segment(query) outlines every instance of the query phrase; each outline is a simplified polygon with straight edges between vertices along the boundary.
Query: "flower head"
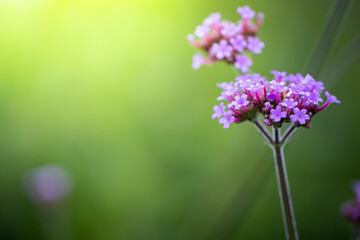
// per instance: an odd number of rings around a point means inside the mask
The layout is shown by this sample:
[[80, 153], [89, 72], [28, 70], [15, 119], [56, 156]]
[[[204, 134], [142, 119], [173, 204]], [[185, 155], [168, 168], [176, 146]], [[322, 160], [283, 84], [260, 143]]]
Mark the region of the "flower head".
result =
[[324, 86], [308, 75], [304, 77], [300, 74], [290, 74], [288, 75], [284, 72], [273, 71], [274, 76], [274, 80], [269, 81], [264, 77], [258, 74], [248, 74], [239, 76], [235, 78], [235, 82], [217, 84], [223, 90], [218, 100], [225, 100], [231, 104], [225, 105], [235, 118], [233, 122], [236, 123], [246, 120], [251, 120], [258, 114], [262, 114], [265, 118], [264, 123], [269, 126], [279, 127], [285, 122], [292, 122], [299, 126], [310, 128], [311, 119], [319, 112], [327, 107], [331, 103], [341, 103], [338, 99], [326, 92], [327, 100], [323, 105], [319, 105], [322, 101], [322, 87], [315, 86]]
[[[192, 46], [205, 52], [203, 64], [208, 65], [221, 61], [225, 61], [226, 63], [239, 66], [239, 63], [235, 57], [240, 54], [246, 54], [250, 52], [261, 53], [264, 43], [259, 40], [256, 36], [262, 24], [263, 14], [259, 13], [254, 24], [253, 19], [256, 13], [247, 6], [237, 9], [242, 17], [242, 20], [235, 23], [227, 20], [221, 20], [221, 13], [213, 13], [204, 19], [202, 24], [196, 27], [194, 33], [187, 36], [187, 39]], [[194, 61], [193, 68], [198, 69], [201, 64], [200, 58], [196, 59], [200, 61]]]

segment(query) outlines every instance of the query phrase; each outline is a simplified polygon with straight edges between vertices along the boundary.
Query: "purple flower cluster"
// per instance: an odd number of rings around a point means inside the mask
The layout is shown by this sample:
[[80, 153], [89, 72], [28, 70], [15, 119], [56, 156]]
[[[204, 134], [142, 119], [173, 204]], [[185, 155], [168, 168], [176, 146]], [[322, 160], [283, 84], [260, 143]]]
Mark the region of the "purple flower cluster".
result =
[[262, 13], [258, 13], [254, 24], [255, 11], [246, 5], [245, 7], [239, 7], [237, 10], [242, 19], [238, 23], [233, 23], [229, 21], [221, 20], [221, 13], [216, 13], [210, 14], [210, 16], [204, 19], [203, 24], [196, 27], [194, 34], [189, 34], [187, 38], [192, 45], [197, 48], [203, 50], [207, 53], [208, 57], [204, 58], [202, 54], [199, 53], [194, 55], [193, 60], [193, 68], [197, 69], [202, 65], [209, 65], [222, 60], [234, 65], [238, 69], [245, 73], [249, 71], [249, 67], [253, 64], [248, 55], [251, 53], [260, 54], [265, 45], [256, 35], [260, 27], [261, 27], [264, 16]]
[[354, 190], [356, 197], [356, 199], [352, 201], [346, 202], [346, 203], [342, 205], [341, 211], [342, 215], [350, 221], [356, 224], [360, 224], [360, 181], [358, 181], [354, 184], [353, 189]]
[[287, 122], [291, 122], [298, 126], [309, 128], [311, 119], [314, 115], [328, 107], [330, 103], [340, 103], [335, 96], [330, 95], [329, 91], [324, 93], [328, 100], [324, 104], [320, 105], [324, 100], [320, 97], [325, 89], [321, 81], [316, 81], [313, 77], [308, 74], [304, 76], [300, 74], [287, 74], [286, 72], [272, 71], [274, 78], [272, 81], [267, 81], [266, 78], [258, 74], [254, 74], [242, 75], [235, 78], [235, 82], [217, 84], [223, 91], [217, 100], [224, 100], [228, 102], [227, 106], [222, 102], [219, 106], [215, 106], [212, 118], [219, 118], [219, 123], [224, 124], [224, 128], [228, 128], [230, 124], [254, 119], [259, 112], [265, 117], [264, 123], [269, 126], [281, 127], [282, 123]]

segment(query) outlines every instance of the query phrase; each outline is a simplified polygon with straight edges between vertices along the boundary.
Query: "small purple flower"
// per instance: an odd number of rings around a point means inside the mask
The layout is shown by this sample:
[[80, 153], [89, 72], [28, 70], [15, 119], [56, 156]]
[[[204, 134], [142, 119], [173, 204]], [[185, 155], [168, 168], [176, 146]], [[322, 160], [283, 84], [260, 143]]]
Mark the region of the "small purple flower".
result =
[[227, 58], [231, 56], [233, 49], [228, 43], [227, 40], [223, 39], [218, 43], [213, 43], [212, 48], [211, 46], [210, 52], [216, 56], [216, 58], [220, 60], [226, 57]]
[[287, 98], [280, 104], [283, 106], [287, 108], [287, 109], [291, 109], [297, 106], [298, 104], [298, 102], [295, 102], [294, 99], [287, 99]]
[[236, 60], [234, 64], [235, 68], [239, 69], [244, 73], [249, 71], [249, 67], [252, 66], [253, 63], [251, 59], [247, 59], [249, 58], [244, 54], [242, 55], [236, 55]]
[[249, 97], [245, 94], [242, 94], [240, 97], [239, 95], [235, 96], [235, 102], [234, 100], [231, 104], [235, 107], [234, 108], [238, 110], [239, 109], [243, 107], [246, 107], [250, 102], [246, 99]]
[[224, 36], [230, 37], [234, 36], [240, 32], [241, 30], [241, 26], [235, 25], [234, 23], [228, 22], [226, 22], [222, 24], [221, 34]]
[[325, 94], [327, 98], [327, 101], [330, 103], [336, 103], [340, 104], [341, 102], [335, 97], [337, 96], [329, 95], [331, 94], [327, 91], [326, 90]]
[[254, 92], [257, 92], [263, 90], [263, 86], [265, 86], [261, 83], [257, 82], [256, 83], [251, 85], [248, 87], [247, 86], [247, 90]]
[[248, 6], [243, 6], [245, 7], [239, 7], [237, 8], [237, 12], [240, 14], [243, 19], [253, 19], [255, 15], [255, 11], [253, 10]]
[[258, 12], [257, 15], [257, 21], [262, 21], [265, 17], [264, 13], [260, 12]]
[[265, 104], [264, 105], [266, 109], [270, 109], [274, 106], [269, 102], [265, 102]]
[[218, 85], [216, 86], [223, 89], [227, 89], [229, 87], [233, 87], [233, 82], [221, 82], [223, 83], [219, 83], [215, 84]]
[[294, 114], [289, 116], [291, 117], [290, 118], [292, 122], [296, 122], [297, 121], [301, 124], [305, 124], [308, 119], [309, 121], [310, 117], [307, 113], [307, 110], [305, 109], [300, 110], [300, 109], [296, 107], [296, 108], [293, 109]]
[[238, 87], [237, 86], [233, 86], [232, 83], [233, 82], [230, 82], [231, 84], [226, 85], [222, 83], [223, 84], [218, 84], [217, 86], [221, 88], [223, 88], [223, 90], [221, 94], [222, 95], [218, 97], [217, 100], [224, 100], [233, 95], [238, 91]]
[[293, 94], [303, 94], [304, 92], [304, 87], [305, 89], [304, 85], [292, 83], [289, 86], [289, 88]]
[[255, 37], [248, 37], [247, 41], [248, 41], [247, 45], [247, 49], [250, 51], [255, 52], [253, 53], [257, 54], [261, 53], [263, 48], [264, 48], [265, 45], [264, 42], [260, 41], [259, 38]]
[[268, 100], [272, 102], [273, 101], [276, 99], [276, 96], [274, 92], [270, 92], [266, 97]]
[[311, 90], [316, 91], [320, 93], [325, 89], [323, 82], [319, 81], [315, 81], [315, 82], [312, 87], [313, 89]]
[[219, 124], [224, 124], [223, 127], [224, 129], [229, 128], [230, 123], [231, 123], [235, 121], [235, 117], [233, 116], [231, 111], [228, 111], [223, 113], [223, 118], [220, 118], [219, 120]]
[[219, 22], [221, 18], [221, 14], [217, 12], [218, 13], [213, 13], [208, 16], [210, 17], [205, 18], [203, 22], [204, 25], [210, 26], [215, 23], [218, 23]]
[[271, 122], [267, 119], [265, 119], [264, 121], [264, 125], [265, 124], [268, 126], [272, 126]]
[[299, 83], [300, 79], [299, 81], [299, 75], [302, 75], [300, 74], [295, 74], [297, 75], [291, 74], [290, 74], [286, 77], [286, 81], [290, 82], [291, 83], [295, 83], [295, 84]]
[[338, 104], [342, 103], [335, 97], [336, 96], [330, 95], [330, 93], [326, 91], [325, 94], [327, 98], [327, 101], [322, 106], [317, 109], [317, 112], [319, 112], [327, 108], [330, 104], [331, 103], [340, 103]]
[[272, 119], [276, 122], [280, 122], [281, 120], [281, 118], [286, 118], [287, 116], [287, 115], [286, 111], [282, 111], [282, 110], [281, 106], [277, 106], [277, 108], [275, 109], [271, 109], [270, 111], [271, 115], [270, 113], [270, 119]]
[[200, 25], [196, 27], [194, 34], [199, 38], [204, 38], [210, 31], [210, 27], [206, 25]]
[[239, 35], [236, 35], [233, 39], [232, 37], [229, 41], [233, 47], [236, 51], [241, 52], [243, 51], [247, 44], [247, 43], [243, 35], [237, 34]]
[[189, 34], [187, 35], [187, 39], [190, 43], [196, 40], [195, 39], [195, 38], [193, 34]]
[[313, 104], [316, 105], [320, 104], [319, 103], [319, 102], [323, 102], [323, 99], [319, 97], [320, 95], [317, 91], [313, 91], [310, 93], [311, 92], [306, 92], [305, 95], [306, 96], [308, 101]]
[[271, 72], [274, 76], [276, 82], [280, 82], [282, 79], [286, 77], [287, 73], [288, 72], [282, 71], [284, 72], [277, 71], [273, 70], [275, 71], [271, 71]]
[[203, 54], [197, 53], [199, 54], [195, 54], [193, 57], [192, 69], [193, 68], [195, 70], [199, 69], [202, 64], [203, 64], [204, 60], [203, 56], [201, 55]]
[[283, 92], [286, 86], [285, 87], [285, 82], [278, 82], [274, 80], [270, 82], [272, 89], [276, 91], [281, 93], [282, 92]]
[[219, 118], [222, 116], [225, 110], [225, 106], [223, 102], [221, 102], [219, 106], [215, 105], [213, 109], [214, 111], [214, 113], [212, 115], [212, 119]]
[[315, 82], [315, 80], [310, 74], [306, 74], [306, 75], [301, 81], [302, 84], [307, 85], [311, 84]]

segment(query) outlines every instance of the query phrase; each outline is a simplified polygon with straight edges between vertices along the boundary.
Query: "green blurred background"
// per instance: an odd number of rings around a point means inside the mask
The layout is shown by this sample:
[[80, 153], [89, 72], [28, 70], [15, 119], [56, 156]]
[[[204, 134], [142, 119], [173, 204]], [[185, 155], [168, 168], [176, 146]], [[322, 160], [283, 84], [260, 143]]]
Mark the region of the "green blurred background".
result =
[[[0, 239], [166, 239], [284, 239], [283, 225], [271, 150], [264, 144], [251, 124], [244, 123], [225, 130], [210, 116], [220, 90], [215, 86], [217, 82], [232, 81], [235, 75], [228, 65], [220, 64], [195, 71], [191, 68], [192, 56], [197, 51], [186, 42], [186, 37], [209, 13], [220, 11], [226, 19], [239, 20], [236, 8], [247, 4], [257, 11], [265, 12], [265, 21], [259, 35], [266, 45], [263, 53], [254, 57], [254, 71], [269, 76], [269, 70], [283, 70], [293, 73], [302, 72], [332, 7], [332, 0], [278, 0], [226, 1], [204, 0], [195, 1], [137, 0], [0, 0]], [[351, 227], [339, 214], [340, 203], [354, 197], [350, 187], [351, 181], [360, 177], [360, 128], [357, 122], [360, 117], [358, 104], [360, 65], [356, 60], [340, 77], [321, 79], [341, 101], [342, 105], [334, 105], [314, 119], [312, 130], [299, 130], [285, 151], [296, 216], [301, 239], [350, 239]], [[51, 163], [61, 165], [73, 175], [73, 192], [56, 213], [45, 221], [39, 210], [25, 195], [22, 185], [22, 174], [29, 169]], [[334, 45], [327, 59], [329, 65], [359, 33], [360, 15], [360, 1], [353, 1], [335, 38]], [[351, 57], [360, 52], [352, 51]]]

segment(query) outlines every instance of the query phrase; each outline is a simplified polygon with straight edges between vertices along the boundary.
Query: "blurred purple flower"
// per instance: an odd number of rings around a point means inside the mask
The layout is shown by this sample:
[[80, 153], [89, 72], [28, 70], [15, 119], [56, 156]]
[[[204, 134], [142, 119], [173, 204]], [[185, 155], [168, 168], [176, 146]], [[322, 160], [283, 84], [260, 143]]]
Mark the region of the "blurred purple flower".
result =
[[222, 25], [221, 33], [223, 36], [230, 37], [234, 36], [240, 32], [241, 30], [241, 26], [239, 26], [233, 23], [229, 22], [224, 22]]
[[265, 46], [264, 42], [260, 41], [258, 37], [248, 37], [247, 42], [248, 40], [247, 46], [248, 50], [254, 52], [256, 54], [258, 54], [262, 52], [262, 50]]
[[71, 188], [71, 182], [69, 173], [61, 167], [54, 165], [49, 165], [47, 166], [39, 167], [26, 173], [24, 176], [25, 189], [28, 195], [31, 200], [37, 203], [52, 203], [59, 202], [66, 198], [70, 192]]
[[244, 54], [242, 55], [236, 55], [236, 60], [234, 64], [235, 68], [239, 69], [244, 73], [248, 72], [249, 71], [249, 67], [252, 66], [253, 63], [251, 59], [250, 59]]
[[195, 70], [199, 69], [202, 64], [203, 64], [204, 60], [203, 56], [201, 55], [203, 54], [197, 53], [199, 54], [195, 54], [193, 57], [193, 61], [192, 68]]
[[228, 41], [224, 39], [223, 39], [218, 43], [214, 43], [211, 48], [210, 51], [210, 52], [216, 56], [216, 58], [220, 60], [226, 57], [226, 58], [231, 56], [233, 49], [228, 43]]
[[221, 102], [219, 106], [215, 105], [213, 109], [214, 111], [214, 113], [212, 115], [212, 119], [219, 118], [222, 116], [225, 110], [225, 106], [223, 102]]
[[221, 13], [216, 12], [218, 13], [213, 13], [208, 16], [210, 17], [205, 18], [203, 22], [204, 25], [209, 26], [213, 25], [214, 23], [218, 23], [220, 21], [221, 17]]
[[229, 112], [224, 112], [223, 114], [223, 118], [220, 118], [219, 121], [220, 124], [224, 124], [223, 127], [224, 129], [229, 128], [230, 123], [234, 122], [235, 121], [235, 117], [233, 116], [231, 111], [227, 111]]
[[244, 48], [246, 47], [247, 43], [243, 35], [238, 34], [238, 35], [234, 36], [236, 37], [230, 39], [229, 41], [234, 49], [239, 52], [243, 52]]
[[200, 25], [198, 26], [197, 26], [194, 33], [198, 38], [202, 38], [206, 36], [210, 31], [210, 27], [206, 25]]
[[243, 19], [253, 19], [255, 15], [255, 11], [253, 10], [248, 6], [243, 6], [245, 7], [239, 7], [237, 8], [237, 12], [240, 14]]

